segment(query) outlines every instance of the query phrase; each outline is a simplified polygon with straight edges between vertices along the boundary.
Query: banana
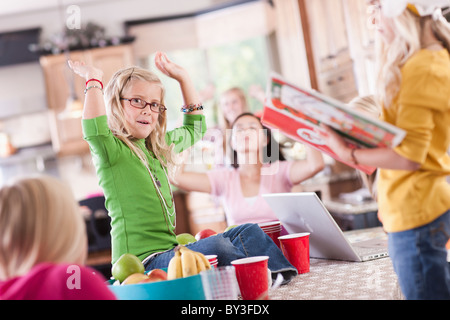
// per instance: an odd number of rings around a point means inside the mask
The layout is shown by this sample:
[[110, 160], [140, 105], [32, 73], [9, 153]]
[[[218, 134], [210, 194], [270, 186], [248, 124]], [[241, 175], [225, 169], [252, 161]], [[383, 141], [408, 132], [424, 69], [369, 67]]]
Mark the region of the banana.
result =
[[193, 251], [185, 247], [181, 247], [180, 249], [181, 253], [182, 277], [186, 277], [198, 274], [198, 272], [195, 255]]
[[182, 266], [181, 255], [180, 251], [176, 248], [175, 251], [175, 255], [170, 261], [168, 266], [167, 275], [167, 280], [171, 280], [183, 277], [182, 276]]
[[204, 265], [204, 269], [198, 271], [208, 270], [212, 268], [211, 267], [210, 263], [206, 257], [201, 253], [199, 252], [195, 252], [194, 250], [194, 252], [198, 258], [197, 259], [201, 260], [203, 265]]
[[203, 271], [211, 269], [210, 263], [202, 253], [191, 250], [189, 248], [180, 245], [175, 248], [175, 256], [170, 260], [167, 273], [168, 275], [168, 280], [170, 280], [195, 275]]
[[195, 259], [196, 259], [197, 273], [199, 273], [206, 270], [206, 266], [203, 260], [200, 256], [199, 254], [194, 253]]

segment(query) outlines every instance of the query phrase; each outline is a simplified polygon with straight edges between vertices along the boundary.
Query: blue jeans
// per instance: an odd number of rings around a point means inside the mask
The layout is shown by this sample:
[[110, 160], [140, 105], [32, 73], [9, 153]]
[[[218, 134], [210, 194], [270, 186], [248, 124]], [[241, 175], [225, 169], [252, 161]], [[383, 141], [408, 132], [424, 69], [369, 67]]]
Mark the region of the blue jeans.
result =
[[449, 210], [431, 223], [417, 228], [401, 232], [389, 233], [389, 252], [393, 265], [395, 271], [398, 277], [401, 290], [407, 299], [415, 300], [420, 299], [450, 299], [450, 265], [447, 261], [447, 252], [445, 245], [450, 236], [450, 210]]
[[[287, 283], [298, 274], [295, 267], [290, 264], [281, 251], [272, 240], [272, 239], [265, 234], [257, 224], [243, 224], [223, 233], [218, 234], [187, 245], [188, 248], [202, 253], [206, 255], [217, 254], [218, 266], [230, 265], [232, 260], [253, 256], [269, 256], [268, 266], [272, 273], [274, 279], [280, 272], [284, 278], [283, 284]], [[146, 271], [157, 268], [166, 268], [174, 254], [173, 248], [149, 259], [145, 264]]]

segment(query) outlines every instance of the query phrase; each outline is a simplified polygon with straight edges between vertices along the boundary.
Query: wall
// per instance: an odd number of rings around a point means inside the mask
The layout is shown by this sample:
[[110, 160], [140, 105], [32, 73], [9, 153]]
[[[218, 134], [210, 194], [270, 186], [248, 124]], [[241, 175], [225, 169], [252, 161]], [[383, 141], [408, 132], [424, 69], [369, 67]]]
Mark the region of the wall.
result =
[[[29, 10], [19, 13], [8, 9], [6, 2], [0, 2], [0, 32], [4, 32], [37, 27], [42, 27], [42, 40], [46, 39], [61, 31], [67, 18], [65, 11], [69, 5], [77, 5], [80, 9], [81, 23], [93, 22], [105, 28], [107, 36], [124, 36], [123, 21], [145, 19], [182, 14], [204, 10], [213, 5], [237, 2], [232, 0], [114, 0], [59, 0], [63, 2], [59, 9], [57, 0], [47, 0], [37, 2], [29, 2], [34, 6]], [[0, 117], [2, 112], [13, 109], [25, 113], [30, 112], [31, 108], [45, 108], [46, 104], [45, 89], [42, 70], [37, 62], [0, 68]], [[307, 65], [302, 40], [301, 26], [298, 20], [296, 0], [275, 0], [277, 11], [275, 19], [277, 23], [277, 38], [273, 45], [277, 47], [280, 60], [284, 62], [280, 69], [285, 76], [292, 81], [301, 85], [309, 86], [309, 78], [308, 73], [302, 71], [307, 69]], [[58, 160], [59, 173], [62, 178], [68, 180], [73, 186], [77, 198], [83, 198], [86, 193], [91, 193], [98, 190], [95, 174], [91, 166], [77, 156]], [[23, 0], [16, 0], [17, 3], [29, 1]]]
[[[187, 13], [205, 9], [210, 5], [220, 3], [220, 1], [208, 0], [191, 0], [187, 1], [171, 0], [109, 0], [71, 0], [62, 2], [63, 10], [59, 10], [57, 1], [41, 1], [30, 4], [33, 6], [22, 12], [15, 11], [16, 5], [7, 8], [6, 0], [0, 4], [0, 33], [37, 27], [42, 27], [41, 40], [47, 39], [62, 30], [66, 18], [65, 9], [70, 5], [74, 4], [79, 6], [82, 26], [88, 22], [93, 22], [105, 28], [107, 36], [124, 36], [123, 21]], [[0, 128], [5, 127], [4, 122], [5, 117], [19, 114], [23, 116], [38, 111], [45, 112], [47, 106], [43, 73], [38, 62], [0, 67]], [[95, 173], [88, 159], [76, 157], [70, 157], [62, 159], [58, 159], [56, 168], [53, 160], [43, 172], [57, 174], [63, 179], [70, 183], [77, 199], [81, 199], [90, 193], [94, 193], [99, 190]], [[10, 167], [3, 166], [5, 170], [0, 170], [0, 184], [8, 177], [2, 171], [10, 173], [17, 172], [24, 175], [41, 170], [31, 160], [31, 164], [21, 165], [15, 171]], [[25, 1], [16, 0], [20, 3]]]
[[[213, 2], [212, 0], [192, 0], [188, 1], [170, 0], [161, 1], [157, 0], [134, 0], [92, 1], [88, 2], [72, 0], [68, 4], [79, 3], [82, 24], [93, 22], [105, 27], [108, 36], [124, 36], [123, 21], [148, 18], [191, 12], [203, 9]], [[0, 109], [5, 108], [5, 102], [17, 97], [21, 99], [36, 99], [41, 102], [45, 95], [45, 91], [42, 73], [37, 63], [16, 65], [0, 68]], [[5, 32], [36, 27], [42, 27], [41, 39], [47, 39], [61, 31], [65, 21], [66, 14], [57, 8], [47, 8], [43, 10], [36, 10], [13, 14], [3, 15], [0, 11], [0, 32]]]

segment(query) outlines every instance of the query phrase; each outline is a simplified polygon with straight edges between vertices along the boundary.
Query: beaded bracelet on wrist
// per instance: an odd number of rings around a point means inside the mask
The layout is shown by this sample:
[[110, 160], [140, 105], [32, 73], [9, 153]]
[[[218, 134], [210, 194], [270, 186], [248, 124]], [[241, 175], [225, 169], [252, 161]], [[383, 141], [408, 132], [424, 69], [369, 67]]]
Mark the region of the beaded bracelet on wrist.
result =
[[102, 87], [94, 85], [92, 86], [87, 87], [84, 91], [84, 94], [88, 93], [86, 92], [93, 88], [96, 88], [103, 92], [103, 91]]
[[201, 104], [191, 104], [181, 107], [181, 112], [186, 113], [188, 113], [199, 110], [203, 110], [203, 105]]
[[351, 150], [351, 157], [354, 164], [357, 165], [359, 164], [356, 158], [356, 157], [355, 153], [357, 149], [355, 148]]

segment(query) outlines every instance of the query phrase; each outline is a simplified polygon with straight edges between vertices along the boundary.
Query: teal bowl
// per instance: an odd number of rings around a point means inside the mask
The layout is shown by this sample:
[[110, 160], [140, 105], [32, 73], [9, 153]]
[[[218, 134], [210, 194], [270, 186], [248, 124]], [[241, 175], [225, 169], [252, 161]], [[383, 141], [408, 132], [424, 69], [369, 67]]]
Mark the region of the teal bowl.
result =
[[153, 282], [140, 284], [118, 285], [112, 285], [112, 281], [107, 281], [110, 283], [109, 288], [116, 296], [120, 300], [206, 300], [200, 274], [193, 276], [171, 280]]

